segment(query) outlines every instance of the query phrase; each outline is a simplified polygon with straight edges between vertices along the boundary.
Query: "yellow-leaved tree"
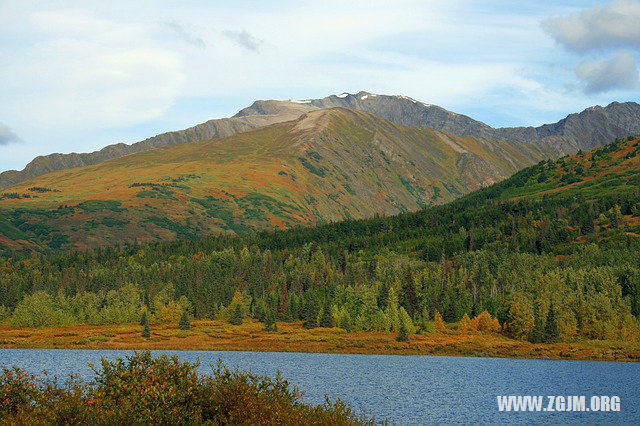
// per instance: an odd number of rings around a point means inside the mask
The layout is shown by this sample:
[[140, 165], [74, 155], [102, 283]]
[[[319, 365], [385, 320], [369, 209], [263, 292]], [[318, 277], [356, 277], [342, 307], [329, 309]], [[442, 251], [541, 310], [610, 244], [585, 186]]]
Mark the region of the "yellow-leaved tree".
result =
[[446, 326], [441, 315], [437, 310], [436, 313], [434, 317], [434, 328], [438, 331], [442, 331], [446, 330]]

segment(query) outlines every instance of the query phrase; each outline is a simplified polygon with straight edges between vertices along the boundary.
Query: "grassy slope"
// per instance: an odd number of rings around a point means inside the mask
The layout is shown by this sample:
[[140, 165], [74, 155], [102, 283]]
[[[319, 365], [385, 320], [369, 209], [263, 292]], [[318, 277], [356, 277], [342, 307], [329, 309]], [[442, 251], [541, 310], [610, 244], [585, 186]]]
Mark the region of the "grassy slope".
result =
[[3, 190], [7, 194], [16, 193], [19, 198], [4, 197], [0, 202], [0, 248], [16, 250], [22, 248], [87, 248], [134, 241], [192, 238], [216, 232], [248, 233], [255, 230], [330, 222], [348, 218], [364, 218], [379, 214], [390, 215], [448, 201], [478, 188], [505, 178], [537, 157], [536, 153], [504, 143], [464, 138], [428, 129], [396, 125], [373, 115], [344, 109], [329, 109], [310, 113], [298, 120], [270, 126], [219, 140], [198, 142], [138, 153], [92, 166], [54, 172]]
[[[640, 137], [630, 137], [605, 146], [599, 149], [549, 162], [539, 166], [539, 172], [528, 180], [525, 185], [506, 189], [501, 194], [500, 199], [516, 199], [523, 197], [534, 199], [541, 199], [546, 196], [553, 197], [555, 193], [563, 197], [568, 197], [580, 195], [588, 199], [595, 199], [604, 194], [622, 194], [637, 191], [640, 187]], [[543, 179], [539, 177], [544, 173]]]

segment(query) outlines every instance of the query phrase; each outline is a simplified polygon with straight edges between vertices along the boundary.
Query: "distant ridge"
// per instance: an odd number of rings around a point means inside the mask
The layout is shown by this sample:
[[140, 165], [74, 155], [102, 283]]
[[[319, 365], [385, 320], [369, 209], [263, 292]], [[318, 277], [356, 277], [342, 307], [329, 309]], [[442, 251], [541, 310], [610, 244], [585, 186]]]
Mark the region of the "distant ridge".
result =
[[11, 170], [0, 173], [0, 189], [54, 171], [96, 164], [115, 158], [160, 147], [192, 142], [222, 138], [268, 125], [298, 119], [302, 114], [314, 110], [337, 107], [349, 108], [371, 113], [398, 124], [414, 126], [422, 126], [463, 136], [471, 136], [488, 140], [504, 140], [532, 145], [532, 149], [522, 153], [537, 152], [536, 158], [554, 158], [603, 145], [616, 138], [640, 133], [640, 105], [632, 102], [621, 103], [615, 102], [605, 107], [598, 106], [590, 107], [579, 113], [572, 114], [555, 123], [534, 127], [494, 128], [467, 116], [449, 111], [438, 106], [421, 102], [406, 96], [379, 95], [363, 91], [356, 94], [345, 93], [320, 99], [298, 100], [259, 100], [230, 118], [214, 119], [187, 129], [164, 133], [130, 145], [121, 143], [112, 145], [91, 153], [53, 154], [37, 157], [21, 171]]

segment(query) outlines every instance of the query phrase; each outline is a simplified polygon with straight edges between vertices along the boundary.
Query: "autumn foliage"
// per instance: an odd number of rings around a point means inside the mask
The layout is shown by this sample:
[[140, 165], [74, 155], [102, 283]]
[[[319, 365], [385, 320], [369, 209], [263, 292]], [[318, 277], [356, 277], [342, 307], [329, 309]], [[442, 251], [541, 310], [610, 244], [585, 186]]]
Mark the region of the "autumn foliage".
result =
[[312, 406], [301, 401], [301, 393], [278, 374], [274, 379], [240, 371], [231, 371], [220, 363], [213, 370], [213, 375], [198, 375], [197, 365], [179, 361], [177, 357], [160, 356], [154, 359], [148, 351], [112, 362], [103, 359], [101, 371], [94, 368], [95, 377], [93, 382], [86, 384], [72, 377], [62, 385], [55, 380], [32, 376], [17, 368], [4, 368], [0, 378], [0, 423], [7, 424], [155, 424], [159, 425], [190, 424], [310, 424], [333, 425], [374, 424], [368, 420], [356, 417], [348, 405], [338, 399], [334, 404], [328, 401], [323, 406]]
[[478, 332], [483, 333], [496, 332], [501, 332], [502, 328], [497, 318], [492, 318], [490, 314], [486, 310], [471, 320], [465, 312], [460, 322], [460, 329], [462, 333]]

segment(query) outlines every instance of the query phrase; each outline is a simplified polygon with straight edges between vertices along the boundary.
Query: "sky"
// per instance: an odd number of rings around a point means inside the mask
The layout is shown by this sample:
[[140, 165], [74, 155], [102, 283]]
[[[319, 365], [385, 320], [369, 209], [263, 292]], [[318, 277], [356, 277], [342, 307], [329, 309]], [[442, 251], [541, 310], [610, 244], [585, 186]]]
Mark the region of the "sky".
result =
[[494, 127], [538, 125], [555, 121], [593, 105], [606, 105], [613, 101], [640, 101], [640, 0], [515, 2], [503, 0], [285, 1], [62, 1], [0, 0], [0, 170], [21, 169], [37, 155], [93, 151], [116, 142], [132, 143], [163, 132], [189, 127], [213, 118], [229, 117], [258, 99], [306, 99], [362, 90], [381, 94], [404, 95], [476, 118]]

